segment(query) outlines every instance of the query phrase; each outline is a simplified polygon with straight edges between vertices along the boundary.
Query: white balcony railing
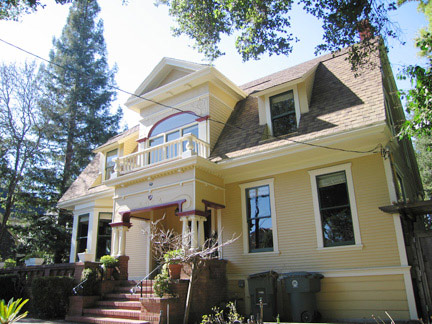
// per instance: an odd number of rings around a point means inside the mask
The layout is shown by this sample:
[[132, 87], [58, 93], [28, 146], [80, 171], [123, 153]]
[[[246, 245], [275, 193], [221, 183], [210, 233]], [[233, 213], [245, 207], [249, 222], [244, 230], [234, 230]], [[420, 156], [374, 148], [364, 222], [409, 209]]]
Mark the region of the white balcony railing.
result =
[[197, 138], [193, 134], [188, 134], [180, 138], [157, 146], [151, 147], [139, 152], [117, 158], [115, 166], [115, 172], [111, 178], [133, 171], [150, 166], [153, 166], [163, 162], [188, 157], [193, 155], [197, 155], [206, 158], [208, 157], [210, 148], [209, 144]]

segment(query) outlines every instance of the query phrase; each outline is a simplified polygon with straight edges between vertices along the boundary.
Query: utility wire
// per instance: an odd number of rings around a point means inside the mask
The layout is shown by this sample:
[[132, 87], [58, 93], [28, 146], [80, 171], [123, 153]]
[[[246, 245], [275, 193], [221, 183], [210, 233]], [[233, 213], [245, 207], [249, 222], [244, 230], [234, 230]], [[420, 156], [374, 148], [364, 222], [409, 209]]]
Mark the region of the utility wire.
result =
[[[316, 144], [311, 143], [292, 139], [283, 136], [279, 136], [267, 135], [273, 139], [288, 141], [294, 143], [313, 147], [337, 151], [352, 153], [364, 154], [371, 153], [381, 153], [382, 156], [384, 150], [381, 143], [377, 144], [374, 148], [365, 151], [344, 149], [340, 148]], [[155, 104], [167, 108], [172, 109], [179, 112], [186, 113], [196, 116], [198, 118], [203, 118], [208, 116], [201, 116], [191, 111], [188, 111], [150, 99], [125, 90], [113, 85], [108, 85], [108, 87], [112, 89], [129, 95]], [[77, 70], [71, 67], [65, 66], [52, 61], [35, 54], [16, 45], [4, 40], [0, 38], [0, 41], [14, 48], [38, 59], [45, 62], [56, 66], [66, 71], [72, 71], [82, 75], [83, 72]], [[238, 129], [244, 131], [248, 131], [250, 130], [239, 126], [213, 119], [209, 116], [208, 120], [226, 126]], [[84, 72], [88, 77], [93, 77], [85, 72]], [[261, 136], [264, 134], [257, 132], [255, 132]]]

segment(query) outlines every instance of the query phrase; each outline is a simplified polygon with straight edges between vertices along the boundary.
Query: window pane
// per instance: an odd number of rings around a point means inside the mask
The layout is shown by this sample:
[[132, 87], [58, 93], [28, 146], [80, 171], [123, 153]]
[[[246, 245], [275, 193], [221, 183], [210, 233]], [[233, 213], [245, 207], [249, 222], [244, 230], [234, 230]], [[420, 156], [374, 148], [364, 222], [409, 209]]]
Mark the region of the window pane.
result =
[[198, 125], [196, 125], [198, 124], [187, 127], [182, 130], [182, 134], [183, 136], [187, 134], [191, 134], [197, 137], [198, 139]]
[[114, 150], [107, 152], [106, 157], [105, 179], [107, 180], [111, 178], [111, 176], [114, 172], [115, 163], [115, 159], [118, 157], [117, 150], [116, 148], [115, 150]]
[[262, 251], [273, 251], [273, 244], [272, 221], [270, 216], [266, 218], [262, 218], [254, 219], [249, 220], [248, 224], [249, 236], [249, 251], [252, 252], [259, 250]]
[[319, 176], [316, 178], [318, 190], [318, 195], [322, 224], [324, 247], [355, 244], [351, 212], [345, 171], [333, 173]]
[[247, 218], [249, 237], [249, 252], [264, 251], [273, 251], [273, 240], [271, 211], [270, 194], [270, 189], [268, 185], [246, 189]]
[[324, 246], [331, 246], [348, 245], [355, 244], [351, 212], [349, 207], [341, 207], [343, 208], [338, 208], [321, 211], [322, 220], [323, 228], [323, 232]]
[[180, 133], [179, 131], [175, 131], [175, 132], [170, 133], [166, 135], [166, 142], [172, 141], [179, 138], [180, 137]]
[[272, 118], [274, 118], [280, 115], [291, 112], [295, 112], [294, 100], [293, 91], [290, 91], [276, 96], [270, 97], [270, 106]]
[[189, 113], [181, 113], [168, 118], [164, 120], [154, 127], [151, 133], [151, 134], [148, 135], [152, 137], [166, 132], [194, 122], [197, 118], [197, 116], [193, 114]]
[[297, 128], [297, 124], [296, 117], [295, 113], [280, 117], [272, 120], [272, 124], [273, 132], [274, 136], [278, 136], [288, 134], [294, 132]]
[[77, 238], [76, 242], [77, 246], [76, 249], [76, 253], [86, 252], [85, 251], [87, 247], [88, 228], [89, 222], [89, 216], [90, 215], [86, 214], [84, 215], [80, 215], [78, 219]]
[[[111, 254], [111, 226], [109, 225], [111, 221], [111, 214], [109, 213], [100, 213], [99, 217], [98, 230], [97, 244], [96, 253], [96, 259], [99, 260], [102, 256]], [[109, 215], [110, 217], [105, 217]]]
[[151, 147], [153, 147], [158, 145], [163, 144], [164, 141], [163, 136], [159, 136], [161, 137], [154, 138], [149, 141], [150, 148]]

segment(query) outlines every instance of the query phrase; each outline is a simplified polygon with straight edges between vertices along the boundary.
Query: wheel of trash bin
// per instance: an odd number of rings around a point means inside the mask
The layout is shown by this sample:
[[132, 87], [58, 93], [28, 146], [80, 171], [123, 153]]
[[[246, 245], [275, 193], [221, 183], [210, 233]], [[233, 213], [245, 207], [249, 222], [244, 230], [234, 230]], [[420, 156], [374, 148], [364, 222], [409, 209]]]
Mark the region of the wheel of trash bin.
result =
[[313, 313], [312, 315], [309, 311], [305, 311], [301, 313], [301, 322], [306, 323], [312, 323], [313, 319]]

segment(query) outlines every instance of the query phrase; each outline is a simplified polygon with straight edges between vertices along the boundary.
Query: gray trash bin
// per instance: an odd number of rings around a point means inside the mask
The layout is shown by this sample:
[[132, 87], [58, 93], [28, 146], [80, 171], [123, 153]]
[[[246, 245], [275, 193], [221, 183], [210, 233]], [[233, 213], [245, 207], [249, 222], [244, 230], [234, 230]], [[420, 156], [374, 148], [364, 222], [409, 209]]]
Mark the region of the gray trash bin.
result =
[[320, 319], [320, 315], [317, 309], [315, 293], [320, 291], [320, 281], [323, 277], [323, 275], [317, 273], [301, 272], [285, 273], [282, 279], [284, 282], [286, 292], [290, 294], [292, 320], [295, 322], [302, 322], [309, 323]]
[[251, 309], [252, 315], [257, 316], [255, 315], [260, 314], [260, 300], [262, 297], [263, 307], [263, 321], [274, 321], [274, 318], [277, 316], [276, 311], [277, 306], [276, 299], [276, 287], [278, 275], [275, 271], [268, 271], [251, 275], [248, 278], [248, 282], [249, 292], [251, 299]]

